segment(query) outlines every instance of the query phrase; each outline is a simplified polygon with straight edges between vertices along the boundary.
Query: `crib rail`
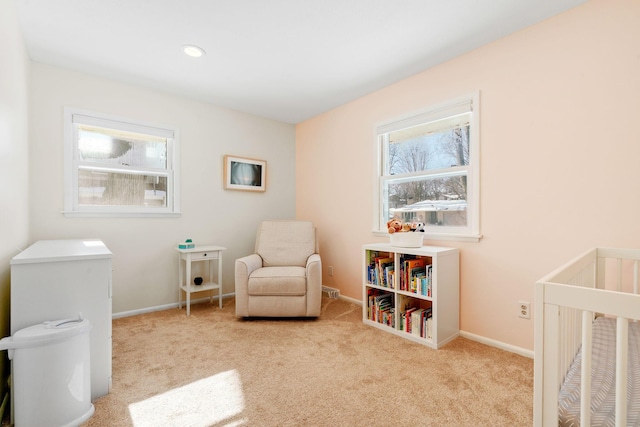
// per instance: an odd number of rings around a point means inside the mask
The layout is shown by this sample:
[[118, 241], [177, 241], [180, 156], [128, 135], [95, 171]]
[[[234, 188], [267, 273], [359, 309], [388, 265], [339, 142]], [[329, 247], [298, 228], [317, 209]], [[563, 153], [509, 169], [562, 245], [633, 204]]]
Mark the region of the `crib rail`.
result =
[[590, 426], [590, 410], [591, 334], [591, 325], [595, 315], [604, 315], [617, 317], [616, 425], [626, 426], [627, 332], [629, 319], [640, 320], [640, 296], [638, 292], [638, 265], [640, 258], [640, 250], [631, 249], [597, 248], [586, 252], [539, 280], [536, 285], [534, 384], [534, 426], [558, 426], [558, 393], [567, 372], [579, 348], [583, 346], [581, 397], [581, 425]]

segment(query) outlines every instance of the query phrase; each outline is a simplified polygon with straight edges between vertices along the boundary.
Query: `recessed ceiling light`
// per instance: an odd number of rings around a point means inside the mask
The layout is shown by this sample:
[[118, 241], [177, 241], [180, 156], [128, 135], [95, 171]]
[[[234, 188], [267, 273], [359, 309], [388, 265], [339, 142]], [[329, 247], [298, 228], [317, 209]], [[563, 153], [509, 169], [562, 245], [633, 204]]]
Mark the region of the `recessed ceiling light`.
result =
[[205, 51], [201, 48], [197, 46], [193, 45], [184, 45], [183, 48], [184, 53], [189, 56], [197, 58], [202, 56], [205, 55]]

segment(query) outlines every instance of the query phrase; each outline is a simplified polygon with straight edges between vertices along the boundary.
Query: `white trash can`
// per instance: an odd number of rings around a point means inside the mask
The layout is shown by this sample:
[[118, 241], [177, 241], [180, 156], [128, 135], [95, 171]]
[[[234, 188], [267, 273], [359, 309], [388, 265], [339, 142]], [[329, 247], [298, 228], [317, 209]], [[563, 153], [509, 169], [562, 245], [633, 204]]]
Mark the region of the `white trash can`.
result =
[[89, 419], [95, 411], [91, 399], [90, 364], [90, 341], [89, 336], [91, 325], [89, 321], [80, 317], [76, 319], [66, 319], [46, 322], [16, 331], [13, 336], [0, 339], [0, 350], [7, 350], [12, 363], [12, 390], [15, 427], [44, 426], [77, 426]]

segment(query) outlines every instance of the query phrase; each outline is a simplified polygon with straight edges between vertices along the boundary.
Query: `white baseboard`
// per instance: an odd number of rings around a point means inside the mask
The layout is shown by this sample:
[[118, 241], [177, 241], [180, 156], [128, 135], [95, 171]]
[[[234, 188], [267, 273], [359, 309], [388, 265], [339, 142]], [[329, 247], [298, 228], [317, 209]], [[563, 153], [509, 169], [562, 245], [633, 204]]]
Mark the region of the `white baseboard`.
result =
[[[176, 302], [174, 303], [157, 306], [134, 310], [115, 313], [112, 314], [112, 318], [114, 319], [148, 313], [170, 309], [176, 308], [180, 305]], [[211, 298], [207, 297], [195, 299], [190, 300], [192, 304], [197, 303], [206, 302]], [[236, 294], [232, 293], [227, 294], [223, 294], [222, 299], [233, 297]], [[217, 303], [217, 295], [213, 298]], [[186, 301], [182, 301], [183, 307]]]
[[490, 346], [494, 347], [520, 355], [526, 357], [533, 359], [534, 357], [534, 352], [530, 350], [525, 349], [515, 346], [491, 339], [460, 330], [460, 336]]

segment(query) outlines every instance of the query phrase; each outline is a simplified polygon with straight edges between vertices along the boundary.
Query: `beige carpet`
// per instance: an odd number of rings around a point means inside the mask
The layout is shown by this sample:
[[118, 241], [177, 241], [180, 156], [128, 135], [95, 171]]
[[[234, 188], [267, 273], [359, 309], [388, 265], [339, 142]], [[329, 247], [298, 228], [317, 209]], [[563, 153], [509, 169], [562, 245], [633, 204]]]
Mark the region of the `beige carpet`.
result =
[[460, 338], [437, 351], [362, 324], [360, 307], [344, 301], [324, 298], [321, 317], [316, 320], [242, 320], [234, 318], [234, 299], [225, 300], [221, 310], [216, 301], [192, 306], [190, 318], [181, 310], [176, 309], [113, 320], [113, 388], [110, 394], [95, 401], [96, 412], [85, 426], [368, 426], [530, 426], [532, 421], [533, 360]]

